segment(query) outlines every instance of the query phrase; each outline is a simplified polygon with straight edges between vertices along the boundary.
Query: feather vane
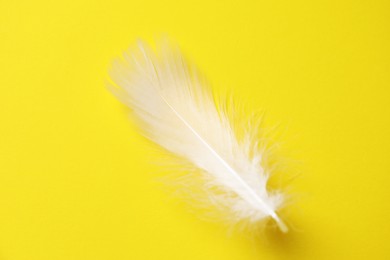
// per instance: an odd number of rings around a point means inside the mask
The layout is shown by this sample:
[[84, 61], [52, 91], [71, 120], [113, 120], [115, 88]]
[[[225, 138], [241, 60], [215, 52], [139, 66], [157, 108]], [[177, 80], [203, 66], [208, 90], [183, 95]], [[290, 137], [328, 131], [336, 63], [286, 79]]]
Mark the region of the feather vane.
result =
[[224, 102], [216, 102], [216, 98], [209, 87], [193, 66], [185, 60], [179, 50], [166, 43], [161, 45], [161, 49], [157, 53], [146, 45], [140, 42], [137, 49], [125, 53], [123, 59], [115, 62], [110, 72], [113, 83], [110, 88], [114, 95], [130, 108], [142, 134], [171, 153], [188, 162], [198, 169], [201, 175], [201, 190], [206, 191], [201, 199], [205, 200], [217, 210], [222, 210], [226, 219], [233, 224], [245, 221], [249, 223], [255, 223], [271, 217], [283, 232], [288, 231], [287, 227], [276, 212], [283, 204], [283, 195], [277, 192], [270, 193], [267, 189], [267, 183], [270, 173], [261, 165], [265, 150], [259, 149], [255, 127], [245, 130], [242, 138], [238, 138], [232, 118]]

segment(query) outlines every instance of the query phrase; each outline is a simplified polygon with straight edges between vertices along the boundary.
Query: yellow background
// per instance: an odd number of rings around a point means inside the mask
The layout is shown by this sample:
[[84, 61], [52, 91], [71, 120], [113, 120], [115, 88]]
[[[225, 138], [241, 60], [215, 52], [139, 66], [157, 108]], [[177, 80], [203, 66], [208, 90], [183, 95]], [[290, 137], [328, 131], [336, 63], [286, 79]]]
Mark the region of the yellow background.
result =
[[[390, 89], [390, 33], [390, 1], [159, 1], [80, 1], [10, 1], [0, 0], [0, 260], [173, 259], [390, 259], [390, 158]], [[165, 33], [179, 44], [187, 56], [198, 65], [212, 83], [220, 89], [230, 89], [253, 109], [266, 111], [268, 125], [280, 124], [283, 131], [282, 149], [292, 161], [288, 173], [297, 173], [289, 189], [295, 195], [293, 204], [289, 205], [287, 222], [294, 227], [291, 233], [284, 235], [270, 231], [265, 241], [252, 239], [244, 235], [226, 235], [226, 230], [218, 225], [200, 221], [167, 196], [149, 173], [158, 169], [150, 163], [150, 153], [144, 141], [137, 135], [128, 122], [123, 107], [104, 89], [110, 62], [140, 37], [150, 42]]]

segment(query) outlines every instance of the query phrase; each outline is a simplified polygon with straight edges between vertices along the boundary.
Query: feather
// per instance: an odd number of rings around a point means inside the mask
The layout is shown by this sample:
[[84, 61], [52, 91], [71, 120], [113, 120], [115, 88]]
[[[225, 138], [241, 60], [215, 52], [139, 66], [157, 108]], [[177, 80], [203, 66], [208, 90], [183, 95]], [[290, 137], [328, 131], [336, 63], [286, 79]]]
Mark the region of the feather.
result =
[[256, 130], [257, 126], [243, 127], [235, 121], [228, 104], [222, 101], [216, 102], [216, 98], [209, 87], [194, 67], [185, 60], [178, 49], [167, 43], [161, 45], [159, 51], [155, 52], [145, 44], [139, 42], [138, 47], [134, 50], [124, 53], [124, 57], [113, 64], [110, 74], [112, 81], [110, 89], [117, 98], [130, 108], [141, 133], [146, 137], [182, 160], [184, 165], [188, 162], [196, 169], [200, 176], [200, 180], [194, 180], [194, 176], [188, 173], [185, 186], [200, 185], [193, 197], [201, 201], [205, 201], [214, 208], [215, 212], [220, 212], [228, 222], [233, 224], [242, 223], [255, 224], [270, 218], [274, 220], [281, 231], [287, 232], [287, 227], [276, 212], [283, 205], [283, 195], [279, 192], [269, 192], [266, 187], [270, 172], [262, 164], [266, 151], [259, 148], [259, 140]]

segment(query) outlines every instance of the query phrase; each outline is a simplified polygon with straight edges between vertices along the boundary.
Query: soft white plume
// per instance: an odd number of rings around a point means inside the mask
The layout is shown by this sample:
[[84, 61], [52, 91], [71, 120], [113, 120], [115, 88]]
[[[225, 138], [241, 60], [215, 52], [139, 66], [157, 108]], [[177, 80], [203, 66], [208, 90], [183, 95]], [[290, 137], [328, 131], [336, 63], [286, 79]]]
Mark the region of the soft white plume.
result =
[[211, 90], [197, 72], [195, 68], [184, 59], [177, 48], [173, 48], [170, 44], [162, 44], [158, 52], [154, 52], [146, 45], [139, 43], [137, 50], [127, 52], [122, 59], [115, 62], [110, 73], [113, 83], [111, 89], [118, 98], [131, 109], [143, 135], [175, 155], [191, 163], [199, 171], [202, 193], [196, 195], [200, 200], [207, 201], [217, 210], [222, 210], [227, 220], [234, 224], [243, 222], [256, 223], [267, 218], [273, 218], [282, 231], [287, 232], [287, 227], [275, 212], [280, 208], [283, 201], [282, 195], [276, 192], [271, 193], [267, 191], [267, 183], [269, 174], [262, 164], [265, 150], [259, 148], [259, 141], [256, 132], [257, 126], [248, 126], [254, 129], [241, 129], [242, 136], [238, 137], [236, 129], [237, 125], [224, 102], [216, 102]]

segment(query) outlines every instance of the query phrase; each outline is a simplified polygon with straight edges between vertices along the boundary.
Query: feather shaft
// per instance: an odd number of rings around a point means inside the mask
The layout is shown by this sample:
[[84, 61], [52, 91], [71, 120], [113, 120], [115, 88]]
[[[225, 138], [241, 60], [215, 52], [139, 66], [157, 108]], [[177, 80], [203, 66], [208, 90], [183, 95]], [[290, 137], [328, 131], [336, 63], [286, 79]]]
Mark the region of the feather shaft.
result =
[[273, 218], [282, 232], [287, 232], [288, 228], [285, 224], [273, 210], [269, 208], [269, 207], [248, 185], [226, 161], [206, 142], [199, 133], [198, 134], [191, 125], [181, 116], [179, 112], [174, 109], [165, 98], [161, 94], [161, 97], [167, 105], [182, 122], [199, 140], [221, 163], [231, 174], [250, 194], [255, 200], [262, 209]]

